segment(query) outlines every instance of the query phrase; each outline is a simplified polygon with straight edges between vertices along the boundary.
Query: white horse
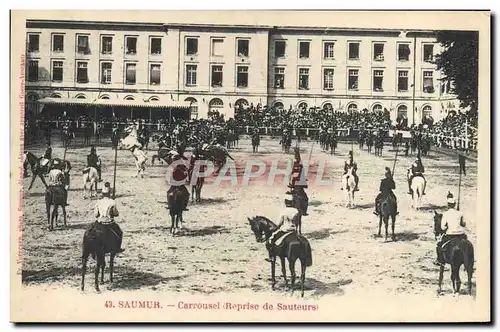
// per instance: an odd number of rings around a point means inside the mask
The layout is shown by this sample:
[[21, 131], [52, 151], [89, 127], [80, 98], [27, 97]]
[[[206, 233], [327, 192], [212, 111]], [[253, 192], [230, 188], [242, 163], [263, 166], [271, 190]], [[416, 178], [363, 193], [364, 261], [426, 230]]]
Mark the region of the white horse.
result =
[[[57, 169], [52, 169], [49, 173], [49, 185], [64, 185], [65, 176], [63, 172], [61, 170]], [[65, 190], [68, 190], [70, 186], [66, 185], [65, 185]]]
[[342, 182], [342, 190], [345, 190], [346, 196], [347, 194], [346, 201], [346, 207], [354, 207], [354, 198], [355, 180], [353, 175], [352, 174], [352, 168], [349, 168], [346, 174], [343, 175], [341, 180]]
[[[411, 207], [416, 210], [420, 208], [423, 191], [425, 183], [424, 180], [421, 176], [417, 176], [413, 178], [411, 182], [410, 187], [412, 191], [412, 200]], [[408, 179], [410, 176], [410, 172], [408, 172]]]
[[145, 164], [147, 159], [146, 154], [143, 150], [138, 149], [137, 147], [133, 146], [130, 150], [134, 156], [137, 169], [137, 174], [134, 176], [136, 177], [140, 174], [142, 179], [143, 178], [145, 169]]
[[[97, 197], [97, 187], [99, 178], [97, 169], [93, 167], [87, 167], [82, 171], [83, 175], [83, 179], [84, 187], [83, 186], [84, 194], [84, 199], [87, 198], [87, 192], [91, 193], [90, 194], [90, 198], [92, 198], [92, 189], [95, 185], [95, 193]], [[89, 187], [86, 186], [89, 184]]]
[[134, 147], [142, 148], [142, 144], [139, 142], [138, 137], [137, 128], [133, 125], [126, 127], [124, 131], [124, 132], [129, 134], [127, 136], [119, 141], [119, 145], [123, 146], [126, 149], [130, 149]]

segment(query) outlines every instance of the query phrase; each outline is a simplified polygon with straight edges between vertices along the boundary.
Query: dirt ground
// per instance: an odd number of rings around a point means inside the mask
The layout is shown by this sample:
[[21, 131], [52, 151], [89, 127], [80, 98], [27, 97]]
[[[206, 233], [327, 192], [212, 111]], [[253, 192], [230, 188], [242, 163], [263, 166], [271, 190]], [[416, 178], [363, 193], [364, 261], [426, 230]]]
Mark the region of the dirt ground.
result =
[[[247, 222], [249, 216], [262, 215], [277, 221], [286, 189], [282, 181], [270, 186], [263, 180], [251, 181], [249, 186], [232, 186], [227, 182], [217, 186], [208, 182], [202, 190], [202, 203], [191, 205], [184, 215], [184, 229], [180, 236], [173, 237], [169, 232], [170, 218], [166, 209], [166, 165], [150, 165], [153, 150], [149, 152], [145, 178], [134, 178], [135, 168], [130, 151], [120, 150], [118, 154], [116, 185], [118, 208], [120, 212], [119, 223], [124, 231], [123, 246], [126, 250], [115, 261], [115, 283], [102, 291], [145, 290], [160, 292], [184, 292], [197, 294], [230, 293], [249, 289], [263, 294], [270, 293], [270, 266], [264, 259], [267, 255], [264, 245], [256, 242]], [[413, 159], [399, 155], [395, 170], [396, 191], [400, 212], [396, 225], [396, 243], [374, 236], [378, 229], [378, 218], [372, 214], [376, 194], [386, 166], [392, 167], [394, 159], [393, 149], [386, 146], [383, 157], [376, 157], [354, 147], [354, 157], [359, 166], [360, 190], [356, 196], [356, 209], [349, 209], [344, 206], [345, 199], [340, 187], [340, 178], [351, 144], [340, 144], [336, 156], [322, 152], [317, 143], [301, 142], [302, 159], [310, 159], [313, 164], [310, 174], [314, 178], [318, 161], [327, 161], [326, 176], [335, 179], [332, 187], [311, 186], [307, 191], [310, 201], [309, 216], [303, 217], [303, 233], [310, 240], [313, 252], [313, 266], [307, 269], [305, 297], [311, 299], [327, 296], [347, 296], [367, 292], [416, 295], [436, 297], [438, 270], [433, 264], [435, 257], [435, 242], [433, 232], [433, 210], [444, 211], [448, 189], [458, 193], [458, 158], [432, 151], [430, 157], [424, 159], [428, 187], [421, 211], [410, 210], [410, 197], [407, 193], [406, 170]], [[95, 200], [83, 199], [83, 185], [81, 173], [89, 148], [72, 148], [67, 151], [67, 158], [72, 164], [72, 182], [69, 194], [68, 228], [59, 227], [53, 232], [48, 232], [43, 195], [43, 186], [38, 179], [31, 191], [26, 191], [31, 177], [24, 180], [23, 264], [22, 277], [24, 284], [44, 288], [58, 286], [78, 289], [80, 284], [81, 246], [83, 233], [93, 219]], [[248, 140], [240, 142], [239, 147], [230, 153], [236, 160], [238, 175], [243, 172], [246, 160], [253, 158], [265, 161], [268, 165], [277, 160], [282, 164], [293, 156], [282, 154], [277, 140], [263, 139], [259, 153], [252, 155]], [[463, 178], [460, 203], [467, 222], [470, 240], [475, 244], [477, 169], [475, 162], [467, 161], [467, 176]], [[97, 149], [103, 161], [103, 180], [112, 182], [114, 152], [108, 146]], [[94, 292], [92, 273], [95, 262], [91, 259], [86, 282], [87, 292]], [[448, 266], [443, 287], [446, 296], [450, 296], [452, 288]], [[278, 292], [285, 290], [279, 264], [277, 270]], [[57, 143], [52, 156], [62, 158], [63, 150]], [[38, 156], [43, 154], [42, 148], [31, 148]], [[466, 281], [465, 271], [461, 268], [461, 280]], [[295, 268], [300, 275], [299, 263]]]

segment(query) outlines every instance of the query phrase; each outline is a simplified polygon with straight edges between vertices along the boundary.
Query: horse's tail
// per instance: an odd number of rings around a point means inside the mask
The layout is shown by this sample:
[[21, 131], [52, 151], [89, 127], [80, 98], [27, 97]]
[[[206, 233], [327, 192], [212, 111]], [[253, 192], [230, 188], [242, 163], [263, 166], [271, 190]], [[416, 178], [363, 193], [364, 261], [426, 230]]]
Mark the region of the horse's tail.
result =
[[470, 273], [473, 271], [474, 265], [474, 248], [472, 244], [469, 240], [465, 240], [464, 243], [463, 247], [464, 263], [465, 272]]
[[90, 167], [87, 167], [82, 170], [82, 174], [86, 174], [89, 173], [90, 169]]
[[312, 250], [309, 241], [308, 242], [305, 238], [304, 240], [305, 258], [304, 264], [308, 267], [312, 266]]

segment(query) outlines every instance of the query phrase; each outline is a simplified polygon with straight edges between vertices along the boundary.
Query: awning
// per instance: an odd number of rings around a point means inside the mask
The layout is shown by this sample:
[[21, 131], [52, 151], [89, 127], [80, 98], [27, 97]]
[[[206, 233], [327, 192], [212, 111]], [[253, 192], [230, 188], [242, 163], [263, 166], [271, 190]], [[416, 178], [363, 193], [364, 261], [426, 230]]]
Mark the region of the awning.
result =
[[38, 100], [39, 103], [46, 105], [80, 105], [84, 106], [111, 107], [115, 106], [118, 107], [127, 107], [150, 108], [190, 108], [191, 103], [187, 101], [169, 101], [165, 102], [155, 101], [133, 100], [103, 99], [96, 99], [92, 100], [88, 99], [68, 98], [58, 98], [49, 97]]

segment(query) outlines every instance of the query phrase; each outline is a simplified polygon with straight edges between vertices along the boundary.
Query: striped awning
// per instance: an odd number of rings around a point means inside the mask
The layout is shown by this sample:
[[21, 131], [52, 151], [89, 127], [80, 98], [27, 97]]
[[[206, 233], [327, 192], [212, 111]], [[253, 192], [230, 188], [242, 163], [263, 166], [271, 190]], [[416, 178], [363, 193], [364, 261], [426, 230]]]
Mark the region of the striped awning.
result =
[[45, 105], [73, 105], [105, 107], [126, 107], [149, 108], [190, 108], [191, 104], [190, 102], [182, 101], [170, 101], [166, 102], [162, 101], [127, 100], [111, 99], [95, 99], [93, 100], [89, 99], [67, 98], [58, 98], [48, 97], [38, 100], [38, 102]]

